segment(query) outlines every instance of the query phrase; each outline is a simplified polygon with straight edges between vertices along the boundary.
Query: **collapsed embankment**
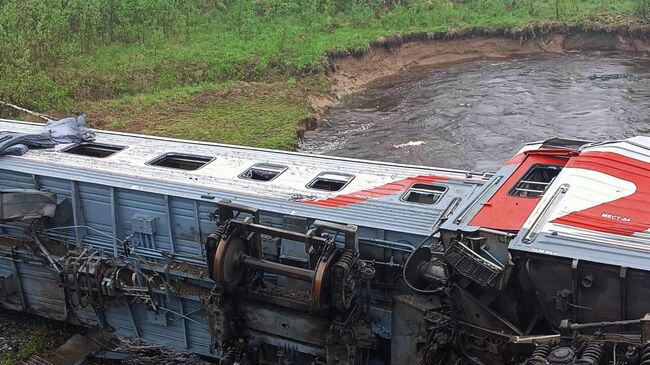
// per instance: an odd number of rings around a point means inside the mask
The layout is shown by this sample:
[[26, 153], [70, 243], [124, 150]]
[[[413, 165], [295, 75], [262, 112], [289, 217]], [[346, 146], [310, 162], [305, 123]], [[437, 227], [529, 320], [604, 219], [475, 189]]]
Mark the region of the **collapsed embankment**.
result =
[[[597, 26], [590, 25], [568, 26], [557, 25], [535, 26], [519, 29], [486, 30], [480, 29], [439, 33], [420, 33], [382, 38], [374, 42], [366, 49], [355, 49], [342, 52], [332, 52], [328, 54], [332, 71], [329, 76], [332, 83], [332, 94], [338, 97], [361, 91], [366, 86], [381, 79], [412, 69], [442, 67], [453, 64], [484, 59], [498, 59], [575, 51], [650, 52], [650, 24], [636, 22], [620, 21], [620, 24]], [[321, 114], [328, 103], [313, 104], [316, 114]]]

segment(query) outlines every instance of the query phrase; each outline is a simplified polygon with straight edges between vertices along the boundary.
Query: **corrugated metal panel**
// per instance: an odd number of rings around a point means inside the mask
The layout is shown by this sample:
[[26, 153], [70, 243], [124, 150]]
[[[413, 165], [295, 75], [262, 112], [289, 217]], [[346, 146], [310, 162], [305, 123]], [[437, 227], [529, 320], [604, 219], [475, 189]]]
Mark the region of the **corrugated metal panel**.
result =
[[[124, 196], [124, 205], [148, 207], [158, 214], [163, 214], [162, 196], [167, 195], [205, 202], [217, 202], [224, 199], [274, 212], [322, 219], [383, 229], [390, 229], [417, 234], [429, 234], [428, 230], [437, 219], [436, 211], [440, 212], [444, 208], [445, 202], [451, 201], [452, 193], [445, 194], [445, 198], [433, 208], [429, 205], [407, 203], [399, 201], [399, 194], [376, 199], [371, 199], [365, 202], [337, 208], [322, 207], [273, 197], [244, 195], [212, 190], [207, 191], [159, 181], [145, 181], [135, 178], [106, 176], [59, 168], [54, 169], [50, 166], [14, 161], [9, 161], [3, 165], [3, 169], [10, 169], [19, 171], [28, 170], [36, 174], [56, 175], [77, 181], [105, 184], [121, 189], [120, 193]], [[474, 189], [476, 185], [463, 182], [447, 181], [444, 185], [456, 187], [455, 191], [461, 196]], [[390, 211], [390, 214], [377, 214], [378, 207], [383, 211]], [[203, 198], [208, 193], [213, 199]], [[159, 196], [155, 197], [156, 192]]]
[[117, 335], [126, 338], [140, 338], [158, 344], [186, 350], [209, 356], [214, 356], [212, 349], [212, 339], [200, 301], [170, 297], [162, 303], [167, 310], [161, 310], [157, 313], [150, 312], [145, 305], [137, 304], [127, 305], [124, 300], [120, 300], [109, 307], [106, 313], [106, 318]]
[[[396, 232], [404, 235], [427, 236], [441, 213], [454, 197], [467, 195], [478, 185], [459, 182], [444, 182], [449, 190], [437, 205], [407, 204], [400, 201], [400, 195], [388, 196], [334, 209], [263, 197], [242, 195], [237, 196], [215, 191], [212, 195], [216, 198], [207, 202], [199, 197], [202, 192], [180, 189], [177, 185], [158, 183], [155, 190], [169, 195], [125, 188], [124, 186], [137, 187], [138, 179], [123, 180], [118, 178], [104, 179], [94, 174], [76, 175], [69, 173], [68, 178], [77, 180], [66, 180], [56, 177], [37, 176], [41, 187], [68, 199], [72, 205], [78, 200], [77, 224], [88, 225], [96, 230], [78, 230], [56, 231], [57, 234], [64, 234], [67, 240], [74, 241], [76, 235], [83, 235], [83, 241], [93, 247], [100, 247], [109, 252], [123, 250], [108, 237], [115, 235], [122, 240], [134, 233], [129, 223], [134, 216], [141, 215], [155, 220], [156, 232], [153, 236], [153, 243], [142, 248], [141, 252], [152, 257], [160, 257], [160, 251], [177, 251], [181, 254], [196, 255], [194, 261], [201, 262], [202, 248], [196, 239], [200, 234], [203, 238], [214, 230], [214, 222], [209, 221], [209, 215], [216, 207], [215, 201], [229, 199], [244, 205], [256, 207], [266, 212], [267, 219], [274, 216], [280, 226], [282, 215], [294, 215]], [[5, 177], [8, 186], [19, 187], [27, 180], [25, 174], [0, 170]], [[66, 175], [66, 172], [44, 167], [36, 164], [33, 173]], [[113, 189], [115, 208], [111, 206], [111, 189]], [[112, 209], [116, 209], [114, 219], [109, 213]], [[174, 248], [170, 239], [170, 229], [173, 234]], [[139, 244], [138, 238], [134, 236], [132, 243]], [[83, 178], [90, 178], [94, 182], [83, 182]], [[15, 166], [2, 166], [9, 169]], [[199, 214], [197, 224], [197, 210]]]
[[22, 286], [27, 303], [28, 310], [58, 320], [66, 320], [63, 291], [58, 286], [59, 280], [55, 273], [44, 264], [40, 266], [35, 265], [18, 261], [17, 266], [20, 279], [23, 284]]
[[117, 300], [112, 301], [110, 306], [108, 306], [104, 314], [106, 321], [115, 332], [115, 334], [124, 338], [140, 338], [137, 326], [135, 324], [135, 320], [130, 311], [130, 307], [127, 303], [126, 299], [122, 298], [115, 299]]
[[[128, 189], [166, 194], [200, 200], [207, 194], [215, 195], [215, 199], [240, 199], [249, 201], [270, 200], [293, 203], [288, 209], [299, 209], [305, 212], [311, 210], [294, 202], [301, 197], [324, 198], [376, 188], [386, 184], [417, 176], [436, 175], [462, 183], [470, 181], [482, 183], [476, 179], [467, 179], [467, 172], [460, 171], [326, 157], [183, 141], [173, 141], [142, 136], [126, 135], [98, 132], [98, 141], [128, 146], [128, 148], [108, 158], [102, 159], [60, 153], [53, 150], [41, 151], [31, 151], [23, 157], [3, 157], [3, 167], [13, 170], [109, 185], [107, 181], [113, 181], [112, 185]], [[196, 171], [183, 171], [145, 165], [151, 155], [158, 155], [172, 151], [182, 151], [217, 157], [214, 162]], [[346, 171], [356, 176], [341, 192], [328, 192], [306, 188], [307, 184], [322, 171]], [[238, 175], [254, 162], [272, 162], [288, 165], [289, 169], [271, 182], [261, 182], [239, 179]], [[32, 132], [39, 130], [41, 126], [11, 122], [3, 122], [8, 126]], [[395, 208], [402, 206], [412, 209], [415, 215], [423, 213], [396, 198], [385, 203]], [[321, 210], [320, 215], [329, 213]]]
[[197, 206], [194, 200], [180, 198], [171, 198], [171, 213], [173, 218], [172, 225], [173, 236], [175, 252], [192, 255], [202, 256], [202, 251], [200, 243], [202, 240], [200, 227], [197, 217]]
[[207, 319], [203, 311], [203, 304], [197, 300], [183, 299], [183, 306], [184, 312], [189, 319], [185, 321], [187, 333], [189, 340], [189, 350], [191, 351], [210, 356], [210, 355], [214, 356], [212, 336], [207, 325]]
[[[201, 301], [197, 299], [183, 298], [161, 294], [159, 299], [162, 307], [156, 314], [143, 304], [127, 304], [127, 299], [121, 297], [109, 299], [104, 314], [106, 321], [115, 334], [125, 338], [141, 338], [153, 343], [191, 351], [210, 356], [214, 356], [212, 349], [212, 341]], [[56, 274], [44, 265], [39, 265], [34, 256], [21, 254], [17, 264], [21, 282], [27, 302], [28, 311], [57, 320], [66, 320], [65, 305], [63, 291], [59, 286]], [[87, 325], [97, 325], [97, 318], [91, 308], [76, 308], [71, 315]], [[7, 300], [2, 300], [3, 307], [12, 302], [17, 305], [12, 309], [20, 309], [19, 293], [15, 293]], [[0, 270], [14, 272], [11, 262], [4, 256], [0, 261]]]

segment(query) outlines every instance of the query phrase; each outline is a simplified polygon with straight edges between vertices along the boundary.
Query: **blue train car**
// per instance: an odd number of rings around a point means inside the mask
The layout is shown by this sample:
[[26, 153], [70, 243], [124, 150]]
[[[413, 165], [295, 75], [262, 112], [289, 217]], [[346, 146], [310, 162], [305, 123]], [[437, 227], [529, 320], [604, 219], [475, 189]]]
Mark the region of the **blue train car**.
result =
[[[90, 326], [97, 325], [122, 337], [133, 337], [239, 363], [327, 363], [354, 364], [364, 361], [379, 364], [391, 364], [391, 349], [406, 341], [425, 341], [418, 329], [422, 318], [394, 318], [395, 307], [412, 304], [401, 274], [408, 257], [418, 246], [436, 244], [439, 227], [454, 209], [480, 190], [487, 179], [471, 172], [312, 155], [118, 133], [97, 131], [94, 142], [59, 145], [53, 148], [31, 150], [22, 156], [0, 156], [0, 306]], [[42, 125], [0, 119], [0, 131], [40, 133]], [[393, 352], [392, 364], [400, 364], [415, 355]], [[436, 307], [439, 303], [427, 302], [421, 305]]]

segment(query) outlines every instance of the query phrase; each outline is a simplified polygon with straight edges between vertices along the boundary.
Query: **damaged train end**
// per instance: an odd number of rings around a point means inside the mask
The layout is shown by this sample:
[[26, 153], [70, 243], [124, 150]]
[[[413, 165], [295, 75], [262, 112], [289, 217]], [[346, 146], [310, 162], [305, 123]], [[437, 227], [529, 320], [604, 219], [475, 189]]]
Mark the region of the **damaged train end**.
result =
[[626, 140], [602, 143], [590, 143], [557, 139], [526, 147], [498, 172], [442, 225], [440, 245], [416, 251], [405, 268], [405, 279], [423, 293], [435, 293], [445, 305], [443, 311], [422, 311], [423, 325], [428, 328], [427, 342], [422, 344], [430, 363], [459, 360], [475, 364], [650, 364], [650, 305], [648, 301], [650, 208], [645, 190], [650, 186], [650, 137], [636, 137]]

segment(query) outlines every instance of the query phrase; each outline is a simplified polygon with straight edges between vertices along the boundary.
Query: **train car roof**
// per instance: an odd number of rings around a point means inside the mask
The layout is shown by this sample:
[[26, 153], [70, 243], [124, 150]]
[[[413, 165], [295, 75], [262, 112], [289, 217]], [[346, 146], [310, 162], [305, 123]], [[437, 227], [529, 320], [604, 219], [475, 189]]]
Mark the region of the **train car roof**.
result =
[[[65, 179], [72, 179], [148, 192], [175, 195], [195, 199], [215, 202], [222, 198], [236, 199], [247, 197], [240, 202], [269, 207], [292, 214], [321, 217], [323, 213], [314, 209], [340, 208], [337, 213], [328, 215], [332, 220], [345, 221], [349, 217], [349, 223], [386, 228], [391, 225], [406, 232], [423, 233], [438, 217], [431, 212], [442, 208], [409, 197], [411, 190], [425, 189], [414, 196], [436, 199], [446, 193], [445, 201], [454, 196], [467, 196], [485, 181], [481, 175], [467, 171], [352, 159], [183, 140], [106, 131], [96, 131], [96, 141], [80, 145], [69, 144], [59, 145], [51, 149], [31, 150], [22, 156], [0, 156], [0, 169], [32, 175], [43, 175]], [[0, 131], [39, 133], [43, 131], [43, 125], [39, 124], [0, 119]], [[417, 184], [439, 184], [442, 191], [425, 191], [430, 187]]]

